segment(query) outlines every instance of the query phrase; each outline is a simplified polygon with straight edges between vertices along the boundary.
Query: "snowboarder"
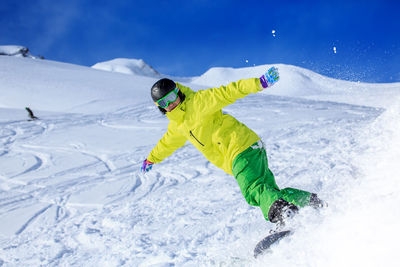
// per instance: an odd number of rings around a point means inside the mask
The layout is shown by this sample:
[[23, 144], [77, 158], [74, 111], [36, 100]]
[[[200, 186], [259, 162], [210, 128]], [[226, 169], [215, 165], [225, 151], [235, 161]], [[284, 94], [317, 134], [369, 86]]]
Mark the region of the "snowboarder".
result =
[[278, 68], [272, 67], [265, 74], [258, 78], [243, 79], [218, 88], [213, 88], [194, 92], [189, 88], [165, 78], [158, 81], [151, 87], [151, 97], [161, 112], [170, 120], [167, 131], [144, 161], [141, 169], [143, 173], [151, 170], [154, 163], [160, 163], [189, 140], [209, 161], [235, 177], [248, 204], [260, 207], [265, 219], [273, 223], [283, 224], [286, 219], [297, 213], [299, 207], [307, 206], [320, 207], [324, 206], [324, 202], [318, 198], [316, 194], [293, 188], [279, 189], [275, 181], [274, 175], [268, 167], [268, 162], [265, 147], [259, 136], [246, 126], [233, 117], [222, 112], [222, 108], [251, 93], [256, 93], [272, 86], [279, 80]]
[[30, 120], [35, 120], [40, 119], [34, 115], [32, 110], [28, 107], [25, 108], [28, 113], [28, 114], [30, 118]]

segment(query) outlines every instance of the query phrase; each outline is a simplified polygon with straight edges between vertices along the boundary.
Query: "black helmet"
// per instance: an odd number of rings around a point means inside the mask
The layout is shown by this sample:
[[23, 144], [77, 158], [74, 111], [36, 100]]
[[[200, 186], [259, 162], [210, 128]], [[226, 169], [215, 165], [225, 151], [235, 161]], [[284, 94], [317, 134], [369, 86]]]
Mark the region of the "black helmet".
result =
[[161, 79], [154, 84], [151, 89], [151, 96], [154, 102], [158, 101], [160, 99], [170, 92], [176, 88], [176, 86], [175, 82], [169, 79], [165, 78]]

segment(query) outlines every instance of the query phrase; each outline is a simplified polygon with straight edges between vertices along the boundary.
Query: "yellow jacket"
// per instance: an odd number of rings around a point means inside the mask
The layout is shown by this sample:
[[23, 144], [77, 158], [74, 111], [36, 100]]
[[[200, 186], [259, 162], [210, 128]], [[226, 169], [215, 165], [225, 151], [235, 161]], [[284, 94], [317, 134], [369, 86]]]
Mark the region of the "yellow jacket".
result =
[[202, 90], [195, 92], [189, 88], [177, 83], [178, 87], [186, 97], [173, 111], [165, 113], [170, 121], [167, 131], [151, 152], [147, 159], [154, 163], [158, 163], [170, 155], [177, 149], [183, 146], [188, 139], [211, 163], [232, 175], [232, 164], [235, 157], [260, 139], [257, 134], [241, 123], [233, 117], [222, 112], [222, 108], [251, 93], [259, 92], [262, 88], [261, 84], [258, 78], [250, 78], [237, 81], [221, 87]]

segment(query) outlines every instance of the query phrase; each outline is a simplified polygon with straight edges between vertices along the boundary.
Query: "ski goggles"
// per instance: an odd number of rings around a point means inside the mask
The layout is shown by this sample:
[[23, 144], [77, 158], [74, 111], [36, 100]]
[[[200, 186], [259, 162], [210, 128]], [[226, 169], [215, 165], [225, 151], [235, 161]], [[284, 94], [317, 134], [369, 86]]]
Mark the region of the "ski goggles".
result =
[[179, 89], [177, 86], [176, 88], [163, 97], [157, 101], [156, 100], [156, 104], [162, 108], [167, 108], [169, 104], [175, 102], [177, 98]]

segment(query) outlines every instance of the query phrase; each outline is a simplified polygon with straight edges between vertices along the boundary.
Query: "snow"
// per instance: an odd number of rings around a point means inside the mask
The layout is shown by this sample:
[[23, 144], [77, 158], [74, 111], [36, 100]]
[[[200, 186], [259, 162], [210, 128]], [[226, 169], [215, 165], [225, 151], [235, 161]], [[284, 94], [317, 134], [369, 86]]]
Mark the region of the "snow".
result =
[[332, 101], [357, 105], [365, 105], [377, 107], [385, 107], [394, 103], [393, 95], [398, 95], [400, 83], [376, 84], [372, 84], [357, 82], [342, 81], [327, 77], [297, 66], [278, 64], [264, 65], [255, 67], [241, 68], [212, 68], [202, 75], [193, 79], [193, 83], [205, 86], [218, 86], [221, 84], [226, 84], [240, 78], [244, 78], [259, 77], [272, 66], [276, 66], [279, 70], [280, 76], [286, 78], [281, 80], [269, 90], [263, 92], [263, 94], [293, 97], [299, 97], [307, 99], [322, 101]]
[[146, 63], [141, 59], [134, 59], [118, 58], [112, 60], [98, 63], [92, 66], [92, 68], [107, 71], [117, 72], [127, 74], [133, 74], [154, 77], [161, 77], [161, 75], [154, 69]]
[[25, 47], [21, 46], [5, 45], [7, 46], [0, 46], [0, 55], [10, 55], [8, 56], [17, 55], [21, 55], [22, 57], [22, 53], [25, 51], [27, 51], [29, 50]]
[[[256, 261], [251, 254], [255, 245], [273, 227], [264, 221], [260, 210], [246, 203], [234, 178], [211, 164], [189, 143], [144, 176], [139, 171], [141, 163], [165, 131], [169, 121], [154, 107], [148, 90], [159, 77], [133, 72], [129, 75], [51, 61], [16, 57], [0, 57], [0, 201], [0, 266], [266, 266], [397, 266], [399, 258], [396, 248], [400, 233], [396, 223], [400, 217], [399, 155], [400, 135], [400, 83], [370, 84], [335, 80], [295, 66], [277, 64], [281, 78], [277, 85], [261, 93], [249, 95], [224, 109], [258, 133], [266, 143], [270, 165], [280, 187], [296, 187], [314, 192], [329, 203], [329, 208], [319, 212], [309, 208], [302, 209], [292, 222], [297, 232], [276, 246], [272, 254], [260, 256]], [[196, 90], [220, 85], [243, 78], [261, 76], [272, 64], [248, 68], [212, 68], [201, 76], [177, 80]], [[29, 121], [25, 109], [28, 105], [40, 120]]]
[[29, 53], [29, 49], [27, 47], [14, 45], [2, 45], [4, 46], [0, 46], [0, 56], [8, 56], [23, 57], [36, 58]]

